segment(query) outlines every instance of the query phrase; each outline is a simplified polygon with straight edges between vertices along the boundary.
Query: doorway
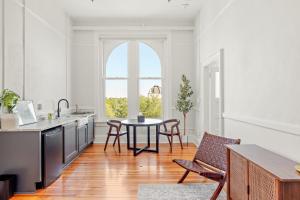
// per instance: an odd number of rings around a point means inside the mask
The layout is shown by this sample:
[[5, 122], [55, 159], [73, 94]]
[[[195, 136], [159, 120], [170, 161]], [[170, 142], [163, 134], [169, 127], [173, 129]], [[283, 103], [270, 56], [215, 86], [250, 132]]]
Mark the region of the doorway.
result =
[[224, 121], [223, 117], [224, 107], [224, 93], [223, 58], [224, 53], [222, 49], [220, 51], [214, 54], [207, 59], [203, 62], [202, 67], [202, 104], [201, 108], [202, 112], [202, 132], [206, 131], [210, 133], [223, 136], [224, 132]]

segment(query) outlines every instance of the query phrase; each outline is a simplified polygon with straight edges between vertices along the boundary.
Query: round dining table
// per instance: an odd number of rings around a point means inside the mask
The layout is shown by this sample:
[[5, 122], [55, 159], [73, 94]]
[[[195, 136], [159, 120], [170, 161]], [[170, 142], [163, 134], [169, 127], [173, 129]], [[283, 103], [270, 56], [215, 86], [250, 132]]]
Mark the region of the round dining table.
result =
[[[143, 152], [150, 152], [159, 153], [159, 135], [160, 125], [161, 125], [163, 121], [159, 119], [151, 119], [147, 118], [143, 121], [145, 122], [140, 122], [139, 123], [137, 119], [128, 119], [121, 121], [122, 125], [126, 126], [127, 134], [127, 148], [131, 150], [133, 150], [133, 155], [136, 156]], [[137, 145], [137, 127], [147, 127], [147, 144], [146, 146], [142, 148], [138, 148]], [[150, 128], [152, 127], [156, 127], [155, 132], [156, 137], [155, 144], [155, 148], [151, 148], [150, 145], [151, 141], [150, 134], [151, 136], [151, 132]], [[133, 132], [133, 147], [131, 146], [130, 141], [130, 130], [132, 126]]]

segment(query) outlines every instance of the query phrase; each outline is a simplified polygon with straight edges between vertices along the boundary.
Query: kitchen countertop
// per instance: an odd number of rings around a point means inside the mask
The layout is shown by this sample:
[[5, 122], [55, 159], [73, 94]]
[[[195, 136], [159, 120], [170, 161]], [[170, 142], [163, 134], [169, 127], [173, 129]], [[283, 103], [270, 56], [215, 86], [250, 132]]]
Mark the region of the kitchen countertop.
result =
[[68, 114], [56, 119], [50, 120], [43, 120], [39, 121], [36, 123], [20, 126], [14, 129], [0, 129], [0, 133], [3, 132], [28, 132], [26, 131], [34, 132], [32, 131], [40, 132], [49, 129], [59, 126], [63, 125], [77, 121], [79, 121], [89, 117], [95, 116], [95, 114], [93, 113], [88, 113], [86, 114], [79, 114], [81, 115], [75, 114]]

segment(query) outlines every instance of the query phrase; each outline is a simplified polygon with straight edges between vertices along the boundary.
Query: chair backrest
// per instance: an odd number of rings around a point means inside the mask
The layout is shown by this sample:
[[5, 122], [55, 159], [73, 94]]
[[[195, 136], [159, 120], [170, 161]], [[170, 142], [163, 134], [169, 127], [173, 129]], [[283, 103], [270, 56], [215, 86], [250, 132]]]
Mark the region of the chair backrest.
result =
[[117, 120], [108, 120], [107, 122], [107, 126], [108, 124], [110, 128], [109, 131], [110, 133], [112, 129], [114, 127], [118, 130], [116, 131], [120, 131], [121, 127], [122, 126], [121, 121]]
[[[163, 121], [163, 123], [162, 123], [166, 132], [168, 130], [174, 125], [178, 125], [177, 126], [180, 124], [180, 120], [176, 119], [171, 119]], [[179, 127], [178, 130], [176, 131], [179, 131]]]
[[205, 132], [199, 147], [197, 151], [194, 159], [198, 160], [215, 168], [225, 171], [227, 170], [227, 153], [226, 146], [224, 145], [235, 144], [240, 144], [240, 139], [232, 139], [214, 135]]

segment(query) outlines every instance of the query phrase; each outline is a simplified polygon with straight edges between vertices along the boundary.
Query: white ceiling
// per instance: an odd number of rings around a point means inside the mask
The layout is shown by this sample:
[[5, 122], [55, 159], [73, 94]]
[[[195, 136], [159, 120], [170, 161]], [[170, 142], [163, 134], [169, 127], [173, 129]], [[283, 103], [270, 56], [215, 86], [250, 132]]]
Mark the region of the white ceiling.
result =
[[[90, 0], [64, 0], [64, 7], [67, 13], [71, 16], [74, 21], [92, 21], [99, 20], [128, 21], [132, 20], [140, 23], [152, 21], [159, 21], [161, 20], [177, 22], [193, 22], [200, 9], [201, 3], [205, 0], [172, 0], [168, 4], [168, 0], [94, 0], [93, 4]], [[184, 6], [184, 4], [188, 4], [188, 6]]]

